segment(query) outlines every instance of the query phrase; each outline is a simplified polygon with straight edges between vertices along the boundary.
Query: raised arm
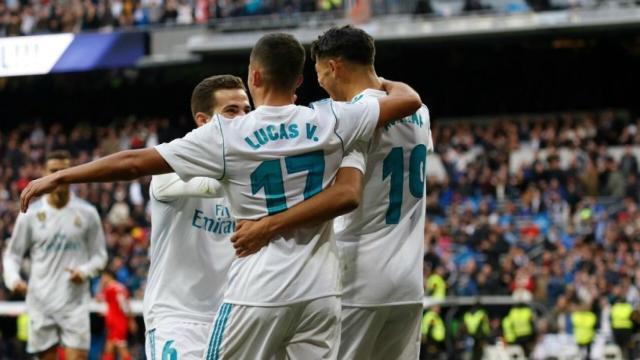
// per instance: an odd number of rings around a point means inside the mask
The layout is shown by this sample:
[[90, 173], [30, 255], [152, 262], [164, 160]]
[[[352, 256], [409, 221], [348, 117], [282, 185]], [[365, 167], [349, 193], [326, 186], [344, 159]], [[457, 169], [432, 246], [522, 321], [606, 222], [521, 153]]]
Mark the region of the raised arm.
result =
[[353, 167], [341, 167], [338, 172], [334, 184], [313, 197], [300, 203], [285, 211], [274, 215], [268, 216], [256, 221], [245, 220], [239, 221], [234, 235], [231, 240], [238, 256], [243, 257], [253, 254], [265, 246], [279, 233], [302, 227], [316, 225], [352, 211], [358, 207], [361, 199], [363, 178], [363, 171]]
[[379, 117], [377, 127], [382, 127], [391, 122], [413, 114], [419, 110], [422, 105], [422, 102], [419, 94], [408, 85], [403, 83], [382, 79], [382, 86], [388, 95], [378, 99], [380, 107]]
[[174, 171], [154, 147], [146, 149], [122, 151], [88, 163], [68, 168], [30, 182], [21, 194], [21, 209], [24, 213], [33, 198], [50, 192], [60, 185], [78, 183], [122, 181], [131, 180], [144, 176], [171, 172]]

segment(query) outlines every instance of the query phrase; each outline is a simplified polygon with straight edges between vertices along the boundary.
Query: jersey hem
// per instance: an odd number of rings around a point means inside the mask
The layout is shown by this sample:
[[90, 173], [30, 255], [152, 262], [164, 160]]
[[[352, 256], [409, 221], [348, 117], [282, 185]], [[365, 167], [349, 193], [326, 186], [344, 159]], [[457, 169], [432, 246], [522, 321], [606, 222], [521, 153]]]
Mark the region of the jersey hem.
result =
[[338, 293], [332, 293], [321, 295], [303, 298], [289, 301], [281, 302], [271, 302], [267, 303], [253, 302], [241, 301], [230, 299], [223, 299], [223, 303], [227, 303], [235, 305], [245, 306], [264, 307], [278, 307], [296, 304], [300, 303], [328, 297], [341, 297], [341, 293], [337, 292]]

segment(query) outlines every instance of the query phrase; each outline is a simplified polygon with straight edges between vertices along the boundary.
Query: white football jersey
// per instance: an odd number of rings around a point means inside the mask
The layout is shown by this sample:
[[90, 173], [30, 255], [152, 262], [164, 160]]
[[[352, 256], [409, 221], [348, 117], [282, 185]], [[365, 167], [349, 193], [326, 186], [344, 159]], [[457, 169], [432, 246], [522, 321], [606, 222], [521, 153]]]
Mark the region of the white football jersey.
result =
[[11, 238], [3, 257], [3, 274], [5, 285], [12, 290], [21, 279], [19, 272], [21, 263], [26, 252], [30, 250], [31, 266], [26, 299], [27, 307], [46, 314], [69, 311], [81, 306], [87, 306], [90, 299], [89, 281], [79, 284], [71, 283], [69, 269], [78, 269], [87, 277], [96, 276], [106, 266], [107, 256], [104, 234], [100, 218], [94, 206], [72, 194], [67, 205], [60, 209], [54, 208], [48, 203], [46, 195], [30, 206], [27, 212], [18, 215]]
[[[168, 144], [157, 145], [157, 150], [179, 176], [185, 180], [197, 176], [220, 178], [236, 219], [256, 219], [283, 211], [315, 195], [332, 183], [346, 151], [351, 149], [357, 141], [368, 141], [373, 135], [379, 116], [378, 99], [370, 98], [355, 104], [322, 101], [314, 104], [314, 108], [293, 105], [281, 106], [261, 106], [249, 114], [232, 120], [221, 117]], [[276, 306], [340, 294], [338, 257], [330, 221], [317, 226], [305, 227], [281, 234], [256, 254], [234, 260], [230, 268], [228, 286], [224, 298], [224, 302], [254, 306]]]
[[222, 189], [216, 180], [205, 178], [195, 178], [185, 183], [175, 174], [166, 174], [152, 177], [150, 192], [151, 219], [152, 227], [149, 253], [150, 259], [150, 266], [143, 304], [146, 329], [153, 329], [162, 324], [172, 324], [176, 322], [186, 322], [211, 323], [217, 309], [221, 304], [228, 270], [235, 254], [230, 238], [235, 230], [235, 221], [231, 216], [228, 203], [222, 196]]
[[[353, 306], [372, 306], [413, 303], [421, 303], [423, 296], [423, 249], [425, 214], [425, 169], [427, 152], [433, 150], [428, 109], [424, 106], [413, 115], [394, 122], [378, 130], [367, 145], [363, 195], [360, 205], [356, 210], [340, 218], [335, 227], [342, 269], [343, 304]], [[356, 103], [365, 99], [386, 96], [383, 91], [368, 89], [352, 99]]]

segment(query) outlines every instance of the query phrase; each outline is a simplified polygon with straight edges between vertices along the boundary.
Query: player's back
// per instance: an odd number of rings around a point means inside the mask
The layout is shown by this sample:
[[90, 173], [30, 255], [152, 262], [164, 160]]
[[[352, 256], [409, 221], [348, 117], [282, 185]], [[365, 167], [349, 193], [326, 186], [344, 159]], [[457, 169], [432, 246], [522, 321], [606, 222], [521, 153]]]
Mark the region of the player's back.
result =
[[[314, 109], [295, 105], [279, 106], [261, 106], [246, 116], [227, 119], [220, 117], [169, 144], [160, 145], [155, 148], [183, 180], [198, 176], [207, 176], [220, 179], [231, 206], [233, 216], [237, 219], [256, 219], [283, 211], [318, 193], [332, 182], [343, 157], [345, 149], [350, 149], [357, 141], [370, 139], [377, 125], [379, 116], [379, 104], [377, 99], [370, 99], [359, 104], [345, 104], [328, 101], [317, 103]], [[339, 294], [337, 249], [331, 235], [330, 222], [321, 225], [303, 228], [282, 234], [254, 255], [234, 260], [229, 271], [228, 288], [225, 294], [225, 302], [255, 306], [285, 304]]]
[[[291, 105], [286, 107], [261, 106], [244, 119], [228, 120], [220, 117], [220, 123], [225, 138], [226, 162], [225, 187], [235, 216], [240, 219], [256, 219], [280, 212], [318, 193], [333, 180], [343, 154], [340, 139], [335, 134], [335, 121], [331, 115], [320, 120], [315, 110], [305, 107]], [[261, 303], [287, 303], [307, 298], [337, 295], [338, 277], [338, 260], [335, 245], [330, 239], [330, 226], [325, 225], [303, 228], [284, 234], [254, 255], [235, 261], [230, 271], [228, 293], [224, 300], [257, 305]]]
[[[412, 303], [420, 302], [423, 296], [422, 283], [422, 263], [425, 211], [425, 170], [427, 153], [432, 147], [428, 109], [424, 107], [413, 115], [394, 122], [378, 130], [366, 148], [366, 169], [362, 199], [359, 208], [341, 218], [342, 224], [336, 227], [336, 234], [342, 265], [343, 304], [358, 306]], [[354, 102], [370, 97], [380, 97], [386, 94], [381, 91], [368, 89], [354, 98]]]

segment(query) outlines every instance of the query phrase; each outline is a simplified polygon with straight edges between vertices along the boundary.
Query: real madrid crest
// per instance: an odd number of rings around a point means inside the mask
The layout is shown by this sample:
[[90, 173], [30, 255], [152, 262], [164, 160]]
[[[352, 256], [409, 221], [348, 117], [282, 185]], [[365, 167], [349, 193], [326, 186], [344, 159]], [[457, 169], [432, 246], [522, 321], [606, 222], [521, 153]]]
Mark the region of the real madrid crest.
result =
[[46, 219], [46, 213], [43, 211], [39, 211], [41, 212], [38, 212], [36, 216], [37, 216], [37, 218], [40, 222], [44, 222]]
[[82, 225], [81, 221], [79, 216], [76, 216], [74, 221], [74, 225], [78, 228], [80, 228]]

